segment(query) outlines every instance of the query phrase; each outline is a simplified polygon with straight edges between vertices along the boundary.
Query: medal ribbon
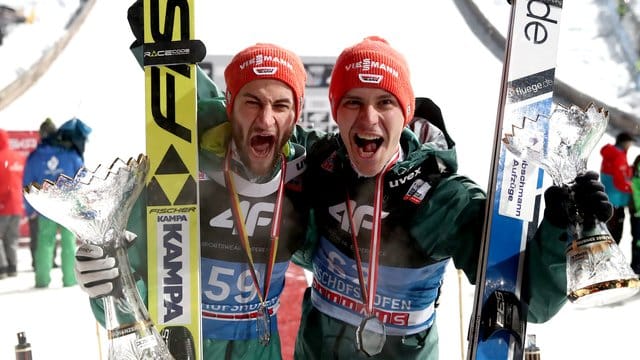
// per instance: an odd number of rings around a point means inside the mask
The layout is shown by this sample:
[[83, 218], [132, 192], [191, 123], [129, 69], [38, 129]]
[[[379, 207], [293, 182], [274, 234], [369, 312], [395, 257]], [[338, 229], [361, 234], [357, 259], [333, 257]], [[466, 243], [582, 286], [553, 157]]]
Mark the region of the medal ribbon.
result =
[[261, 304], [264, 304], [268, 296], [271, 278], [275, 262], [278, 245], [282, 211], [282, 207], [286, 169], [285, 155], [281, 154], [281, 172], [274, 210], [270, 234], [270, 241], [269, 256], [264, 277], [264, 293], [262, 293], [255, 268], [250, 245], [244, 221], [244, 217], [241, 210], [239, 197], [235, 187], [230, 169], [231, 153], [231, 146], [229, 146], [225, 157], [224, 170], [225, 183], [229, 193], [231, 201], [231, 210], [236, 223], [236, 227], [241, 241], [241, 244], [246, 254], [251, 275], [254, 284]]
[[365, 287], [362, 263], [354, 224], [350, 198], [347, 191], [347, 208], [352, 240], [360, 285], [363, 299], [363, 303], [366, 307], [367, 315], [373, 315], [375, 296], [377, 287], [379, 251], [381, 244], [381, 221], [384, 181], [384, 176], [387, 171], [393, 167], [399, 157], [399, 151], [392, 158], [382, 171], [376, 176], [374, 194], [373, 215], [369, 254], [369, 266], [367, 282]]

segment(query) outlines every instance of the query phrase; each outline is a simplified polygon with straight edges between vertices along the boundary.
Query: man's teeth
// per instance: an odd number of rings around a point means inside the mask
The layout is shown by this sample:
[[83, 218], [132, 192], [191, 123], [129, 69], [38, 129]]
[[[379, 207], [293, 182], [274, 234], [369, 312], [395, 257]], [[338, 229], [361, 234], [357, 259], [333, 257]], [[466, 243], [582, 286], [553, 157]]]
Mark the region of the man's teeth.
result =
[[361, 135], [359, 134], [356, 136], [364, 140], [376, 140], [380, 138], [379, 136], [371, 135]]
[[373, 135], [365, 135], [355, 134], [354, 141], [357, 146], [365, 153], [375, 153], [382, 144], [384, 140], [384, 138]]

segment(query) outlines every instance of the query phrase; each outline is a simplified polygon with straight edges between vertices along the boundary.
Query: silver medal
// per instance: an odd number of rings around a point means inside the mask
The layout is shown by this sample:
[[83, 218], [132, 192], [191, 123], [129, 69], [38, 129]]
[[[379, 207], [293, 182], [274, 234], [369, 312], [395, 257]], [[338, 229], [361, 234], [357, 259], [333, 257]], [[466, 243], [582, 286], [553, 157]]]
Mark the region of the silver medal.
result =
[[383, 322], [374, 315], [370, 315], [369, 317], [363, 319], [361, 323], [356, 330], [356, 341], [358, 349], [369, 357], [379, 354], [382, 350], [386, 340], [386, 331]]
[[268, 307], [263, 304], [261, 304], [256, 314], [256, 320], [257, 332], [259, 341], [262, 345], [266, 346], [270, 343], [271, 333], [270, 321], [271, 321], [269, 312]]

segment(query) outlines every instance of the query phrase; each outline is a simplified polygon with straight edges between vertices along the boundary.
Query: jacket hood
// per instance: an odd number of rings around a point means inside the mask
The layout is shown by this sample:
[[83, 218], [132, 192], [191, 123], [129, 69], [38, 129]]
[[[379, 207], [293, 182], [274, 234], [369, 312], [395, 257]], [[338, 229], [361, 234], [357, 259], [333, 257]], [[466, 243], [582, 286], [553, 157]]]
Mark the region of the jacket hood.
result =
[[448, 132], [440, 109], [430, 98], [422, 97], [416, 97], [416, 108], [414, 116], [425, 119], [440, 130], [446, 142], [446, 148], [442, 148], [441, 144], [429, 143], [421, 143], [414, 131], [408, 129], [404, 129], [401, 137], [401, 145], [405, 154], [405, 159], [399, 165], [394, 167], [394, 171], [402, 171], [401, 168], [406, 167], [412, 167], [417, 162], [422, 162], [428, 155], [434, 155], [438, 160], [441, 170], [449, 172], [456, 172], [458, 168], [456, 151], [454, 141]]
[[84, 154], [85, 148], [85, 144], [89, 135], [92, 131], [91, 127], [90, 127], [81, 120], [77, 118], [72, 118], [61, 125], [57, 132], [57, 137], [60, 142], [71, 144], [81, 156]]
[[600, 153], [603, 158], [609, 158], [616, 157], [620, 152], [624, 152], [624, 150], [615, 146], [615, 145], [611, 144], [607, 144], [601, 148]]
[[458, 168], [456, 151], [455, 146], [451, 145], [448, 149], [443, 149], [433, 144], [428, 143], [422, 144], [414, 133], [408, 129], [404, 129], [401, 138], [401, 145], [405, 155], [405, 159], [394, 166], [392, 171], [403, 172], [403, 168], [410, 168], [419, 163], [423, 162], [425, 158], [432, 155], [437, 158], [441, 171], [452, 173], [456, 172]]
[[9, 139], [8, 134], [5, 130], [1, 129], [0, 130], [0, 150], [4, 150], [8, 149], [9, 143]]

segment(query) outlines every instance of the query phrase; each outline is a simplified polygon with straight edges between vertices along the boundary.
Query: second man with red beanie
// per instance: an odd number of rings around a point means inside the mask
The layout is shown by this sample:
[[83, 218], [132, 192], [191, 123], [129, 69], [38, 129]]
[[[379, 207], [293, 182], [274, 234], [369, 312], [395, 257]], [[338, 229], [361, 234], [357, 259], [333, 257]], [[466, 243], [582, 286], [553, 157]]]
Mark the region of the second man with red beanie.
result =
[[[329, 94], [333, 115], [340, 133], [319, 141], [309, 150], [304, 181], [317, 230], [317, 245], [312, 257], [313, 283], [304, 296], [302, 319], [296, 345], [296, 359], [438, 359], [437, 300], [447, 266], [451, 259], [456, 267], [463, 270], [471, 282], [475, 282], [486, 204], [486, 193], [468, 177], [458, 174], [455, 145], [443, 127], [447, 145], [429, 143], [421, 144], [413, 133], [405, 127], [414, 113], [414, 98], [407, 61], [381, 37], [370, 37], [346, 48], [337, 59], [332, 75]], [[566, 301], [564, 238], [567, 228], [554, 225], [545, 219], [526, 249], [527, 267], [525, 280], [530, 322], [543, 322], [553, 316]], [[561, 206], [563, 198], [550, 205]]]

